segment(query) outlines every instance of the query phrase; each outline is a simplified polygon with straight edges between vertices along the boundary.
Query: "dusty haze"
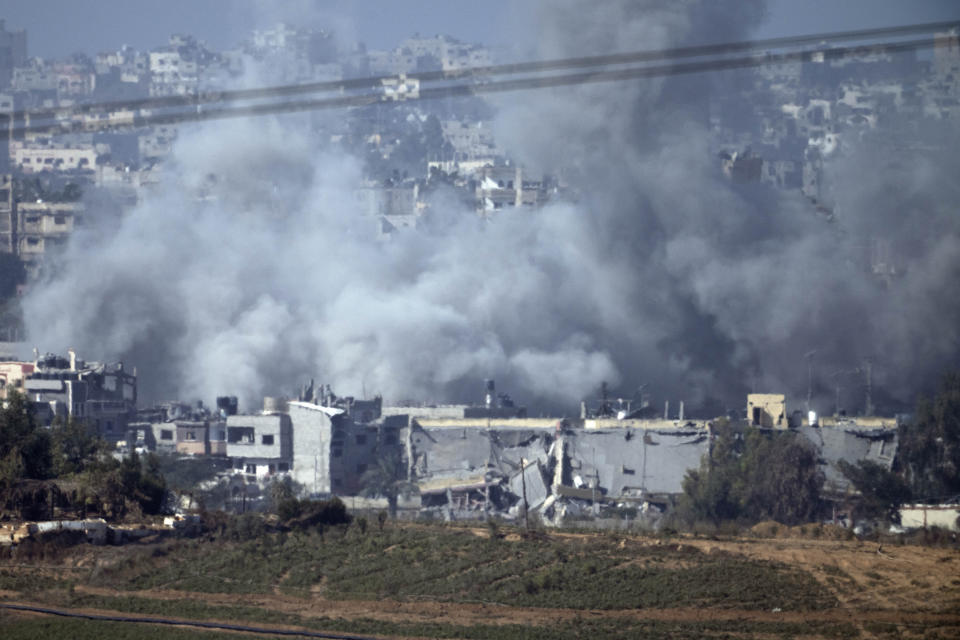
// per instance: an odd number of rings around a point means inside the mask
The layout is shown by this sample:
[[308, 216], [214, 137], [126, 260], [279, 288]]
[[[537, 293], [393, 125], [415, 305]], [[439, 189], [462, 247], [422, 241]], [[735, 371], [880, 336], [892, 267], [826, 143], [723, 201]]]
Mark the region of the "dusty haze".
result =
[[[722, 89], [717, 78], [698, 76], [527, 92], [497, 98], [496, 138], [511, 156], [532, 168], [561, 173], [581, 195], [575, 203], [557, 201], [539, 210], [507, 212], [483, 222], [441, 192], [432, 202], [426, 229], [376, 241], [371, 220], [360, 217], [351, 192], [363, 178], [361, 162], [308, 137], [303, 115], [185, 126], [159, 186], [121, 222], [78, 235], [67, 250], [60, 276], [33, 287], [24, 302], [31, 342], [50, 351], [73, 347], [90, 359], [120, 359], [138, 366], [144, 398], [203, 398], [235, 393], [251, 408], [262, 394], [289, 394], [310, 377], [332, 384], [338, 393], [433, 401], [478, 399], [481, 379], [491, 377], [533, 408], [570, 411], [605, 380], [626, 396], [645, 383], [658, 401], [683, 399], [705, 411], [742, 406], [747, 390], [786, 392], [796, 408], [808, 389], [805, 354], [816, 349], [814, 392], [822, 411], [833, 409], [831, 373], [874, 360], [874, 401], [882, 407], [899, 408], [960, 355], [960, 244], [956, 153], [955, 132], [944, 125], [916, 132], [950, 151], [907, 152], [891, 159], [883, 132], [845, 143], [845, 151], [829, 166], [837, 219], [827, 223], [800, 195], [731, 186], [710, 151], [705, 113], [708, 91]], [[552, 2], [542, 15], [538, 55], [548, 58], [747, 39], [764, 16], [762, 2]], [[867, 248], [873, 237], [891, 241], [904, 275], [885, 285], [868, 274]]]

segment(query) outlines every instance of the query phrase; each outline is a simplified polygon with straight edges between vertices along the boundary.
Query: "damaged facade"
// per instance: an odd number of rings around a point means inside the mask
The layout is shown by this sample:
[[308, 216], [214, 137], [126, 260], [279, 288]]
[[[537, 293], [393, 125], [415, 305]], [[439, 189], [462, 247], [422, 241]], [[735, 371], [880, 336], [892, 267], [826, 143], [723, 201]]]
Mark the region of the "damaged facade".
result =
[[67, 358], [51, 354], [36, 358], [31, 367], [22, 367], [22, 389], [42, 424], [50, 424], [56, 417], [65, 418], [70, 417], [85, 421], [95, 427], [98, 434], [109, 442], [115, 442], [124, 438], [129, 424], [135, 415], [137, 396], [136, 373], [125, 370], [122, 363], [87, 363], [77, 358], [76, 353], [70, 350]]

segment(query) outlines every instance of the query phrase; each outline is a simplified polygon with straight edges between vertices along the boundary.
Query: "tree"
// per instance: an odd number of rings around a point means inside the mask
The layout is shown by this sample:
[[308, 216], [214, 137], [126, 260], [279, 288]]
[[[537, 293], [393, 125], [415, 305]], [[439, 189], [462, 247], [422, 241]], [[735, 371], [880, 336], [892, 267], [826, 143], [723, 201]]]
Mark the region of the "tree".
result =
[[741, 511], [739, 496], [742, 491], [742, 480], [739, 473], [738, 461], [743, 452], [743, 438], [727, 423], [717, 425], [716, 436], [709, 453], [702, 460], [699, 470], [688, 470], [682, 484], [684, 492], [680, 509], [695, 519], [707, 519], [717, 524], [725, 520], [733, 520], [740, 517]]
[[910, 488], [903, 479], [880, 464], [867, 460], [860, 461], [856, 466], [842, 459], [838, 465], [841, 471], [860, 493], [858, 509], [860, 517], [875, 518], [883, 518], [899, 523], [899, 507], [911, 498]]
[[42, 480], [50, 478], [52, 471], [52, 458], [50, 433], [38, 426], [25, 396], [13, 391], [7, 398], [7, 406], [0, 410], [0, 474], [0, 482], [9, 486], [19, 480], [26, 478]]
[[815, 517], [820, 507], [820, 489], [824, 479], [818, 467], [816, 454], [811, 445], [792, 432], [774, 432], [750, 428], [741, 431], [725, 422], [716, 426], [716, 436], [709, 453], [702, 461], [699, 469], [688, 471], [683, 482], [684, 495], [681, 501], [681, 512], [691, 519], [707, 519], [717, 524], [726, 520], [757, 521], [771, 518], [788, 525], [808, 521]]
[[364, 473], [361, 477], [360, 481], [363, 486], [362, 494], [367, 497], [383, 497], [387, 499], [390, 516], [396, 518], [398, 507], [398, 502], [400, 494], [407, 494], [414, 490], [414, 485], [404, 480], [401, 473], [399, 455], [389, 454], [378, 458], [375, 466]]
[[88, 424], [71, 417], [66, 420], [55, 422], [51, 430], [54, 476], [61, 477], [84, 472], [91, 465], [96, 463], [107, 453], [106, 449], [107, 445], [102, 439], [96, 436]]
[[99, 464], [90, 466], [81, 477], [102, 513], [112, 519], [122, 518], [130, 513], [157, 514], [162, 512], [167, 492], [165, 480], [159, 470], [159, 462], [152, 454], [142, 458], [133, 450], [130, 455], [120, 461], [110, 458], [101, 460]]
[[960, 372], [949, 372], [943, 376], [938, 394], [931, 399], [920, 397], [913, 419], [900, 426], [898, 466], [916, 499], [941, 500], [960, 494]]

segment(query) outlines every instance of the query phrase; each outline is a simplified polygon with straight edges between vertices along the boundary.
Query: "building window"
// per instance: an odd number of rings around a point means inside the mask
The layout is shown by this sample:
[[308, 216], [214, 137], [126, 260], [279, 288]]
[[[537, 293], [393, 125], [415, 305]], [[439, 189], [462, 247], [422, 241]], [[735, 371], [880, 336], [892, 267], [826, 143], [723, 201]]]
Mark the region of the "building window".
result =
[[273, 445], [274, 443], [274, 435], [270, 434], [272, 435], [263, 435], [262, 438], [262, 444], [265, 445]]
[[195, 433], [193, 432], [188, 432], [186, 436], [186, 439], [192, 441], [196, 439], [195, 437]]
[[289, 464], [287, 463], [278, 463], [277, 468], [278, 472], [284, 473], [289, 471]]
[[331, 451], [332, 455], [334, 458], [338, 458], [342, 456], [342, 449], [338, 448], [333, 448]]
[[256, 465], [254, 464], [246, 464], [245, 467], [245, 473], [250, 474], [255, 474], [256, 472]]
[[161, 440], [173, 440], [173, 431], [171, 430], [161, 430], [160, 436]]
[[338, 489], [342, 488], [342, 480], [339, 478], [333, 478], [332, 481], [332, 486], [334, 489]]
[[365, 445], [366, 443], [366, 435], [364, 434], [360, 434], [356, 435], [355, 440], [357, 445]]
[[356, 466], [356, 472], [359, 476], [367, 471], [367, 465], [361, 463]]

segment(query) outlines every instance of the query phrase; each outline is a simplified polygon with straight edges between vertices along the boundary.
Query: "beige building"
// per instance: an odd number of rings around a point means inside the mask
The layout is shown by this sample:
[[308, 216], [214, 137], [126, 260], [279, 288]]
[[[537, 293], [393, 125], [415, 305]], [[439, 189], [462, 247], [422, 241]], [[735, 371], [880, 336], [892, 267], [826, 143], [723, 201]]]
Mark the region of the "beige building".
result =
[[35, 173], [48, 171], [94, 170], [97, 165], [98, 153], [94, 145], [88, 145], [65, 147], [53, 147], [13, 141], [10, 145], [10, 156], [12, 164], [16, 166], [25, 173]]
[[788, 422], [785, 405], [785, 396], [781, 394], [765, 394], [754, 393], [748, 394], [746, 414], [751, 425], [771, 428], [788, 429]]
[[24, 264], [30, 276], [36, 275], [47, 256], [64, 245], [73, 231], [78, 217], [83, 213], [82, 205], [75, 203], [56, 203], [39, 202], [35, 203], [18, 203], [16, 215], [16, 242], [17, 252]]
[[33, 372], [35, 368], [33, 362], [5, 361], [0, 361], [0, 400], [5, 400], [8, 396], [11, 390], [23, 392], [23, 381], [25, 377]]

